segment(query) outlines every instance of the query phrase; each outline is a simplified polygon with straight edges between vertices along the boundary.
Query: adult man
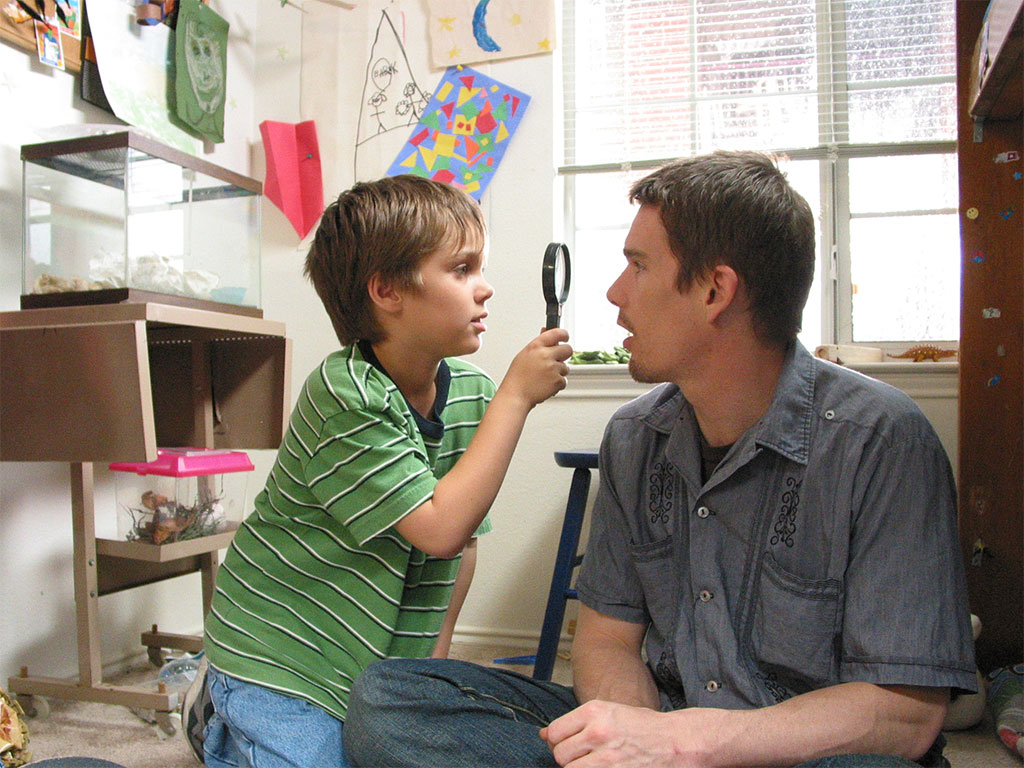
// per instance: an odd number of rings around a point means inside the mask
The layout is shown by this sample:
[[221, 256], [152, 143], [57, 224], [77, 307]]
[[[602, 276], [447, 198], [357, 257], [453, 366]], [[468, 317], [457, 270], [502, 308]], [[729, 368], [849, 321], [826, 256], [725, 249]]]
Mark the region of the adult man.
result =
[[607, 427], [601, 450], [601, 480], [586, 557], [577, 585], [581, 603], [573, 657], [574, 691], [458, 662], [394, 661], [372, 665], [356, 684], [346, 727], [346, 749], [356, 765], [771, 766], [942, 766], [940, 729], [952, 689], [974, 690], [974, 666], [950, 466], [936, 435], [912, 401], [891, 387], [814, 358], [795, 340], [814, 271], [814, 224], [810, 209], [769, 159], [757, 153], [721, 153], [674, 162], [634, 184], [630, 199], [641, 204], [623, 249], [628, 265], [607, 293], [627, 331], [631, 374], [640, 381], [667, 383], [620, 409]]

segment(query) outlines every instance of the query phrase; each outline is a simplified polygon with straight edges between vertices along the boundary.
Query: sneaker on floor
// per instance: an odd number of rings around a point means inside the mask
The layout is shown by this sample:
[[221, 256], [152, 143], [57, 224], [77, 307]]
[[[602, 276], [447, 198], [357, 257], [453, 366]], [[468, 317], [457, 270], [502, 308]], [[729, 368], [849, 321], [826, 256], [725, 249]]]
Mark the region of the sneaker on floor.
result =
[[195, 678], [185, 693], [182, 702], [182, 730], [189, 744], [194, 755], [200, 764], [205, 764], [203, 747], [204, 735], [207, 722], [214, 713], [214, 709], [206, 682], [207, 678], [207, 661], [204, 654], [200, 659], [199, 665]]

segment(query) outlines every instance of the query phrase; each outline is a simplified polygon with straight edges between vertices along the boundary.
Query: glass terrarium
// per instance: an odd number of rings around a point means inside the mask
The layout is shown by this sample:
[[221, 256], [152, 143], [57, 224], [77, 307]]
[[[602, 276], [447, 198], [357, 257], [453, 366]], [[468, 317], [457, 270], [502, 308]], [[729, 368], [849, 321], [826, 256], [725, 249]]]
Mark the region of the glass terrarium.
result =
[[216, 301], [210, 308], [261, 316], [260, 251], [260, 183], [169, 147], [131, 130], [114, 133], [22, 146], [23, 176], [23, 263], [22, 308], [133, 301], [159, 301], [200, 306]]
[[158, 448], [158, 457], [154, 462], [140, 463], [119, 462], [108, 465], [117, 474], [115, 487], [118, 513], [118, 536], [124, 540], [157, 545], [170, 544], [233, 530], [239, 526], [246, 512], [248, 477], [254, 467], [246, 453], [238, 451]]

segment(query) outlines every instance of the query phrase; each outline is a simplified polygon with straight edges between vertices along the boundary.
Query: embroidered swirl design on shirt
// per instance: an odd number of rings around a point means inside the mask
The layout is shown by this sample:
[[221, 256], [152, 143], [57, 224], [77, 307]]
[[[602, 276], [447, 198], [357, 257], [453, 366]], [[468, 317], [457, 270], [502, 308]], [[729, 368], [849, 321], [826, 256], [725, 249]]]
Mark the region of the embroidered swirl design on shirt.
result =
[[777, 520], [773, 529], [775, 533], [770, 539], [771, 545], [776, 545], [782, 542], [788, 547], [793, 547], [793, 535], [797, 529], [796, 520], [799, 504], [799, 491], [803, 481], [793, 477], [788, 477], [785, 482], [789, 489], [782, 495], [782, 506]]
[[792, 692], [778, 682], [777, 676], [774, 672], [766, 673], [760, 670], [755, 673], [755, 677], [759, 680], [777, 704], [792, 697]]
[[669, 645], [664, 648], [657, 663], [654, 668], [654, 674], [657, 686], [668, 698], [673, 709], [678, 710], [686, 707], [686, 694], [678, 670], [673, 647]]
[[659, 462], [654, 465], [654, 472], [650, 475], [649, 498], [649, 511], [651, 512], [650, 523], [668, 523], [668, 513], [672, 510], [673, 487], [672, 479], [673, 473], [671, 466], [666, 462]]

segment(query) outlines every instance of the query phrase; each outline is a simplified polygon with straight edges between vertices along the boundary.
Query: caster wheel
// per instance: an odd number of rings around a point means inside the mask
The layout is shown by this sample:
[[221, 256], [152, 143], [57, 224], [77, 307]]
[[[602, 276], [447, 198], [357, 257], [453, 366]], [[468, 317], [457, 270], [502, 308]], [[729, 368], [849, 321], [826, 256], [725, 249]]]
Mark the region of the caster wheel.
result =
[[168, 736], [174, 736], [178, 729], [180, 722], [180, 718], [176, 713], [162, 712], [154, 712], [157, 725], [162, 732]]
[[27, 717], [35, 719], [44, 719], [48, 717], [50, 713], [50, 706], [48, 700], [42, 696], [22, 694], [18, 694], [17, 699]]
[[162, 648], [150, 646], [147, 649], [147, 654], [151, 663], [158, 668], [163, 666], [166, 661], [165, 655]]

